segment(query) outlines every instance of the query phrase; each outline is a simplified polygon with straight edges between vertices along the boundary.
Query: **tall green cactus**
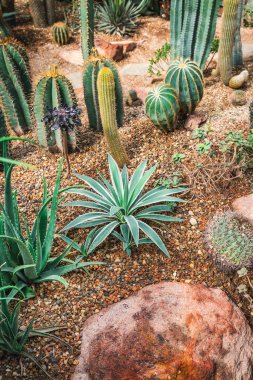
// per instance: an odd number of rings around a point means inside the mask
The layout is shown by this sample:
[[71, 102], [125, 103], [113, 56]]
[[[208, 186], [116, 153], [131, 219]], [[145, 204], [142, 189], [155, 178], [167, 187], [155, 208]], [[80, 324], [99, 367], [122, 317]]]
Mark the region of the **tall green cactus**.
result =
[[[53, 132], [48, 130], [42, 120], [46, 115], [48, 109], [59, 108], [59, 107], [77, 105], [77, 100], [72, 85], [69, 80], [58, 72], [56, 67], [55, 67], [40, 79], [35, 89], [34, 104], [34, 112], [36, 121], [38, 140], [40, 145], [46, 147], [53, 153], [59, 151], [63, 152], [63, 144], [62, 133], [60, 129]], [[68, 149], [73, 151], [76, 147], [76, 135], [74, 131], [68, 131], [67, 141], [68, 139]]]
[[85, 67], [84, 72], [83, 80], [84, 90], [84, 97], [88, 114], [89, 122], [91, 128], [98, 131], [102, 131], [102, 125], [101, 120], [100, 109], [98, 100], [97, 81], [98, 76], [99, 72], [103, 67], [107, 67], [111, 69], [113, 73], [114, 77], [115, 86], [116, 104], [116, 115], [117, 123], [118, 127], [122, 127], [124, 115], [123, 99], [123, 95], [122, 88], [118, 72], [115, 66], [112, 62], [105, 58], [94, 55], [90, 57]]
[[244, 8], [245, 0], [240, 0], [239, 7], [238, 5], [237, 19], [236, 23], [237, 23], [236, 27], [235, 38], [233, 49], [233, 66], [242, 66], [243, 64], [243, 53], [242, 49], [241, 32], [241, 25], [242, 21], [243, 13]]
[[118, 166], [122, 168], [128, 162], [128, 158], [125, 150], [121, 142], [117, 126], [116, 113], [116, 106], [115, 85], [114, 74], [110, 68], [104, 67], [99, 71], [97, 82], [98, 93], [98, 97], [100, 109], [101, 118], [104, 134], [110, 151]]
[[188, 114], [193, 112], [201, 100], [203, 96], [204, 88], [204, 84], [203, 75], [201, 70], [196, 63], [188, 59], [184, 60], [182, 59], [180, 60], [174, 61], [170, 64], [166, 75], [165, 82], [170, 86], [175, 89], [178, 95], [179, 99], [180, 107], [180, 111], [184, 114]]
[[94, 47], [94, 9], [93, 0], [80, 0], [80, 7], [81, 29], [81, 35], [82, 53], [84, 61], [87, 61], [90, 55], [92, 50]]
[[[5, 121], [3, 113], [2, 113], [0, 109], [0, 137], [5, 137], [7, 133]], [[3, 143], [0, 143], [0, 157], [3, 157]], [[0, 170], [2, 166], [1, 165], [0, 163]]]
[[45, 27], [53, 25], [55, 21], [55, 0], [29, 0], [30, 12], [33, 19], [34, 25], [37, 27], [45, 28]]
[[0, 41], [0, 65], [1, 69], [0, 74], [0, 107], [4, 115], [7, 126], [18, 135], [22, 135], [26, 131], [32, 129], [32, 123], [31, 112], [29, 104], [29, 100], [32, 90], [28, 59], [25, 49], [13, 39], [9, 38], [5, 38]]
[[224, 0], [224, 4], [222, 20], [222, 26], [220, 43], [218, 55], [218, 64], [221, 77], [222, 80], [225, 85], [228, 85], [230, 80], [232, 76], [232, 56], [236, 30], [237, 22], [237, 17], [240, 0]]
[[211, 47], [215, 32], [219, 6], [221, 0], [171, 0], [171, 47], [172, 53], [171, 55], [172, 61], [181, 57], [190, 59], [197, 63], [200, 68], [204, 69], [208, 57], [210, 53]]

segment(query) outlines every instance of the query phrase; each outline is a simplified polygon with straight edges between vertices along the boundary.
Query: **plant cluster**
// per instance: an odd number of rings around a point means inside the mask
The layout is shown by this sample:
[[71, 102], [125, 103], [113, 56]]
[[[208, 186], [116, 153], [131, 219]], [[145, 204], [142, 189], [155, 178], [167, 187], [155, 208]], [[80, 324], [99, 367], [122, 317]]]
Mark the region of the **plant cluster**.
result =
[[243, 25], [246, 27], [253, 27], [253, 4], [251, 3], [244, 5]]
[[159, 77], [163, 75], [166, 71], [168, 67], [169, 63], [170, 54], [171, 48], [170, 44], [167, 41], [162, 47], [157, 49], [154, 54], [154, 57], [149, 60], [149, 63], [148, 72], [151, 76], [155, 76]]

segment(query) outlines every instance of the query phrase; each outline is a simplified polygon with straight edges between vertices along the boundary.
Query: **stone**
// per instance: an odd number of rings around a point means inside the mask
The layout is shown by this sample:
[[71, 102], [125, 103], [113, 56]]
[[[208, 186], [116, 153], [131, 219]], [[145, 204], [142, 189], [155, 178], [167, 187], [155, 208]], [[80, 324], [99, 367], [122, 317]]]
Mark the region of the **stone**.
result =
[[187, 118], [184, 128], [191, 131], [198, 129], [197, 128], [203, 124], [207, 121], [208, 115], [203, 113], [199, 113], [195, 112], [195, 113], [191, 115]]
[[143, 101], [139, 98], [138, 97], [136, 90], [129, 90], [128, 95], [126, 99], [126, 105], [130, 107], [138, 107], [143, 105]]
[[123, 46], [123, 53], [125, 54], [134, 50], [137, 48], [138, 44], [142, 44], [142, 42], [138, 42], [126, 40], [124, 41], [113, 41], [109, 42], [113, 45]]
[[109, 59], [116, 61], [119, 61], [123, 59], [124, 57], [123, 46], [118, 44], [111, 44], [110, 42], [100, 39], [95, 39], [95, 46], [99, 54], [108, 58]]
[[243, 219], [253, 225], [253, 194], [251, 194], [246, 196], [238, 198], [233, 202], [232, 207], [233, 211], [235, 211], [239, 217]]
[[82, 87], [83, 81], [83, 75], [81, 71], [76, 71], [78, 72], [73, 72], [69, 74], [68, 73], [68, 78], [72, 84], [72, 85], [74, 89], [78, 89]]
[[247, 99], [245, 91], [241, 90], [234, 90], [231, 96], [231, 103], [235, 106], [242, 106], [246, 104], [247, 103]]
[[198, 223], [196, 219], [192, 217], [191, 219], [190, 217], [190, 223], [192, 226], [196, 226]]
[[253, 350], [251, 329], [241, 311], [231, 302], [223, 291], [219, 289], [210, 289], [202, 285], [197, 285], [173, 282], [165, 282], [145, 287], [127, 299], [111, 306], [88, 319], [84, 325], [81, 352], [78, 365], [72, 380], [146, 380], [157, 379], [208, 380], [212, 379], [219, 380], [251, 380], [253, 375], [252, 366]]
[[122, 76], [143, 76], [147, 75], [149, 64], [147, 63], [129, 63], [131, 64], [126, 64], [126, 65], [122, 67], [120, 71]]
[[82, 55], [81, 48], [79, 49], [72, 50], [66, 49], [66, 50], [64, 49], [59, 51], [59, 57], [63, 59], [67, 62], [74, 65], [79, 66], [83, 66], [84, 63]]

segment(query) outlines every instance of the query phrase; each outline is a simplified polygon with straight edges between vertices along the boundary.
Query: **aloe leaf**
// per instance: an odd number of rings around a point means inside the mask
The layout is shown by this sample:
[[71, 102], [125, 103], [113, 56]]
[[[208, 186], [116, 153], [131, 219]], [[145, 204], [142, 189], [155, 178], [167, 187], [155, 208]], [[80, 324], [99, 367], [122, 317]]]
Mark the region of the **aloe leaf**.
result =
[[63, 284], [66, 290], [68, 288], [68, 284], [66, 280], [62, 277], [57, 275], [53, 275], [45, 276], [44, 274], [42, 275], [33, 282], [38, 283], [40, 283], [50, 281], [54, 281], [59, 282]]

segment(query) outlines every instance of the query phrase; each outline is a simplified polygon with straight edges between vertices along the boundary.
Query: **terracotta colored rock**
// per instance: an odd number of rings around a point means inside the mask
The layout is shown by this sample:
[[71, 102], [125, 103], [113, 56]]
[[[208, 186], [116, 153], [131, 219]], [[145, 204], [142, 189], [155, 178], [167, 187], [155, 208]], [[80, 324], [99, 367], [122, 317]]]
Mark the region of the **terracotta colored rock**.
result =
[[199, 113], [195, 112], [195, 113], [189, 116], [186, 121], [185, 125], [185, 129], [190, 130], [190, 131], [195, 130], [200, 127], [200, 126], [206, 122], [208, 117], [207, 114], [201, 113]]
[[202, 285], [193, 285], [182, 283], [173, 283], [166, 282], [146, 287], [129, 298], [113, 305], [87, 320], [84, 326], [82, 348], [78, 366], [72, 380], [163, 380], [167, 379], [190, 380], [249, 380], [253, 378], [252, 365], [253, 350], [252, 341], [252, 332], [245, 318], [241, 312], [220, 289], [209, 289]]
[[[137, 42], [133, 41], [125, 40], [127, 41], [113, 41], [109, 42], [113, 45], [123, 46], [123, 50], [124, 54], [125, 54], [134, 50], [137, 48]], [[138, 43], [141, 44], [141, 43], [142, 42]]]
[[234, 201], [232, 205], [233, 210], [238, 214], [238, 216], [247, 221], [251, 224], [253, 225], [253, 194], [250, 194], [250, 195], [239, 198]]
[[119, 61], [123, 59], [124, 58], [123, 47], [122, 45], [117, 44], [111, 44], [111, 43], [101, 39], [96, 39], [95, 42], [95, 46], [99, 54], [104, 56], [110, 59], [115, 61]]

